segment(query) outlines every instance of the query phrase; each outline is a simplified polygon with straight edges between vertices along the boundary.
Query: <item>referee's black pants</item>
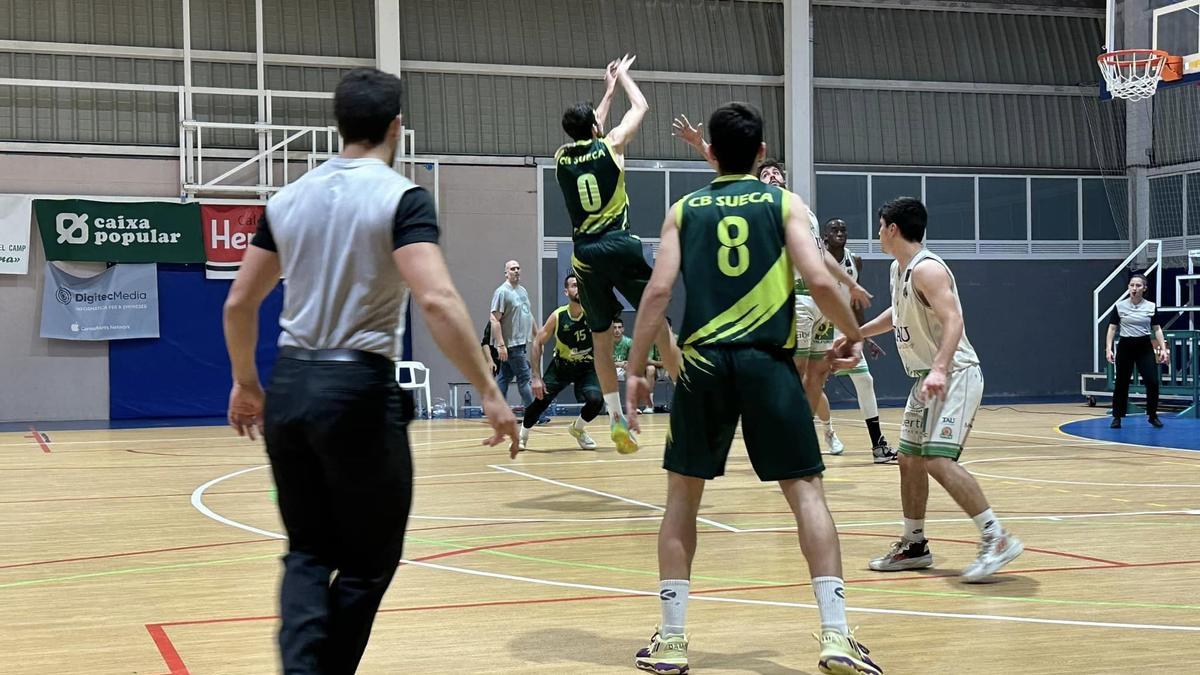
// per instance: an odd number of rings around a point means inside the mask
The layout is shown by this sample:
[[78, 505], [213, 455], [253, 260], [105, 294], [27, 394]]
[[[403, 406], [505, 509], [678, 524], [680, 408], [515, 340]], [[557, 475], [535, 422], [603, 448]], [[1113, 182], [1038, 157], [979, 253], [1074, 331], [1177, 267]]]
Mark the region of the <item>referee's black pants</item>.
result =
[[283, 349], [266, 394], [264, 434], [288, 541], [280, 594], [282, 624], [278, 635], [284, 675], [349, 675], [355, 672], [366, 646], [378, 606], [399, 564], [412, 493], [412, 465], [406, 430], [412, 415], [412, 397], [398, 387], [390, 359], [362, 353], [362, 362], [300, 361], [301, 352]]
[[1151, 337], [1122, 337], [1117, 344], [1115, 358], [1115, 377], [1113, 397], [1113, 416], [1119, 418], [1126, 414], [1128, 394], [1135, 365], [1146, 391], [1146, 408], [1148, 417], [1154, 419], [1157, 415], [1160, 381], [1160, 372], [1155, 357]]

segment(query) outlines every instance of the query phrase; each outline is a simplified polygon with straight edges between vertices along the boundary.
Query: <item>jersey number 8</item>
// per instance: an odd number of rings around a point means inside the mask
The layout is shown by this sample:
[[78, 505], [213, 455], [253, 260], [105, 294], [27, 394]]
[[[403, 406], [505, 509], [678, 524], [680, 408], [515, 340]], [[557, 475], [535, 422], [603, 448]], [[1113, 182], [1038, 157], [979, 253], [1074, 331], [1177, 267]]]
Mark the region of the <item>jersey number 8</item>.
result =
[[588, 173], [580, 176], [577, 180], [577, 187], [582, 208], [589, 213], [594, 213], [602, 207], [601, 196], [598, 182], [594, 174]]
[[[736, 216], [728, 216], [717, 222], [717, 236], [722, 246], [718, 252], [717, 260], [719, 270], [728, 277], [737, 277], [746, 272], [750, 265], [748, 248], [745, 244], [749, 237], [749, 224], [745, 218]], [[736, 265], [730, 262], [736, 252]]]

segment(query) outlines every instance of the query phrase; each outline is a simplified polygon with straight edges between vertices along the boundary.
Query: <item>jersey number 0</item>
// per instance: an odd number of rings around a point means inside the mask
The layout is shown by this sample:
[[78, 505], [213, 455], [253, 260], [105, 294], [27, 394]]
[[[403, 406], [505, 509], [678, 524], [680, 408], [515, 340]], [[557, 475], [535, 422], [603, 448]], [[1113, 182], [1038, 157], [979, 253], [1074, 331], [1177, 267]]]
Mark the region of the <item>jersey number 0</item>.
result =
[[587, 173], [580, 176], [577, 180], [577, 186], [581, 205], [583, 209], [589, 213], [593, 213], [597, 211], [602, 207], [600, 190], [595, 174]]

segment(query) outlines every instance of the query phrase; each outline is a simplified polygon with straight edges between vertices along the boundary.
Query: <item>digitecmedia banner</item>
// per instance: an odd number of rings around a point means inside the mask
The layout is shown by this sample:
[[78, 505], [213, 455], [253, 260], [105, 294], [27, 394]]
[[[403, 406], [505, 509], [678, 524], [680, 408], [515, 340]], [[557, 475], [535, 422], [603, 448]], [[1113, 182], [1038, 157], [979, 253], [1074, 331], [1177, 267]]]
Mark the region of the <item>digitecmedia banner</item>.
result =
[[265, 207], [260, 205], [202, 205], [200, 209], [206, 257], [206, 277], [210, 279], [231, 279], [235, 278], [245, 252], [265, 211]]
[[205, 262], [198, 203], [178, 204], [166, 202], [130, 202], [112, 203], [74, 199], [70, 200], [34, 200], [34, 208], [47, 260], [124, 262], [143, 263], [155, 262], [174, 263]]
[[27, 273], [31, 227], [31, 197], [18, 195], [14, 196], [0, 196], [0, 274], [12, 274], [23, 275]]
[[40, 336], [46, 338], [77, 340], [103, 340], [159, 337], [159, 306], [156, 264], [135, 264], [115, 265], [98, 275], [88, 278], [75, 277], [46, 262]]

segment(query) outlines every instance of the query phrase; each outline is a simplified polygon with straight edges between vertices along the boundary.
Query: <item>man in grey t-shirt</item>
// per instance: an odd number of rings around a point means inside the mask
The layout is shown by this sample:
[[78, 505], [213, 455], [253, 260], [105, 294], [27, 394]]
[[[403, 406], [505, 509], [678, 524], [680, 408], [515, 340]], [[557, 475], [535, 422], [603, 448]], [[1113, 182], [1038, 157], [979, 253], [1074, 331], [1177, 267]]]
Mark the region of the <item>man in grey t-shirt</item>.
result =
[[528, 292], [520, 283], [521, 265], [515, 260], [508, 260], [505, 265], [505, 281], [494, 292], [490, 308], [492, 344], [496, 347], [500, 360], [497, 383], [502, 394], [507, 395], [509, 384], [515, 379], [523, 406], [529, 406], [534, 399], [531, 387], [531, 368], [528, 360], [527, 347], [532, 338], [534, 325]]

